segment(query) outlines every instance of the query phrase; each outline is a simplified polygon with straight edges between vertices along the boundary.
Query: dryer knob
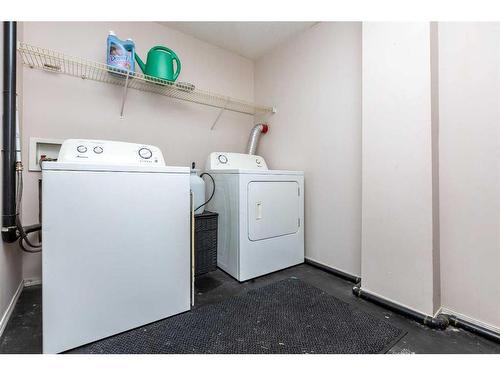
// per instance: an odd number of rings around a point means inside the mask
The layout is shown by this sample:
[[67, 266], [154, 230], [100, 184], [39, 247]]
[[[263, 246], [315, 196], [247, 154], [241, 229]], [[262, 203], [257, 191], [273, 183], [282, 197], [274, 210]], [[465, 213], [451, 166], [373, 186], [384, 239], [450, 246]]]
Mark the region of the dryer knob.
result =
[[220, 163], [225, 164], [228, 162], [227, 156], [226, 156], [222, 154], [218, 156], [218, 159]]

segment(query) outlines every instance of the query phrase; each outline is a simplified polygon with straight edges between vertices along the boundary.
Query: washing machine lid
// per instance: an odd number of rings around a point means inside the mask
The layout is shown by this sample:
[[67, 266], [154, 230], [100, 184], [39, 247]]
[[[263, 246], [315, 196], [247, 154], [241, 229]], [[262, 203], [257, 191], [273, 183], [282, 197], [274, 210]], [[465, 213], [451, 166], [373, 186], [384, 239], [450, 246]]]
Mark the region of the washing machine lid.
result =
[[94, 164], [63, 162], [54, 162], [46, 161], [41, 163], [41, 167], [42, 171], [82, 171], [105, 172], [124, 172], [147, 173], [165, 173], [186, 174], [190, 174], [190, 168], [188, 167], [171, 166], [133, 165], [116, 165]]

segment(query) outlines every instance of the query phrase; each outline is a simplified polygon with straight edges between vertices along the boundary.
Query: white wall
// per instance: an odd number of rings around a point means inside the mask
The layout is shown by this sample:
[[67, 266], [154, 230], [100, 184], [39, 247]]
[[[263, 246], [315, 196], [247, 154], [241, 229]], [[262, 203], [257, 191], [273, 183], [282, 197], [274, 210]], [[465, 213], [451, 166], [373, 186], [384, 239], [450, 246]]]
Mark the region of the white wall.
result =
[[439, 300], [435, 298], [439, 288], [435, 283], [433, 272], [435, 257], [434, 251], [435, 227], [433, 219], [435, 200], [433, 193], [433, 151], [431, 63], [431, 28], [429, 23], [363, 23], [362, 106], [363, 126], [362, 141], [362, 288], [367, 291], [432, 316], [439, 307]]
[[319, 23], [263, 57], [256, 62], [255, 79], [255, 101], [276, 105], [279, 111], [270, 118], [270, 132], [261, 139], [259, 153], [266, 158], [271, 168], [280, 169], [296, 169], [305, 171], [305, 227], [306, 257], [331, 267], [356, 275], [360, 273], [361, 155], [361, 23]]
[[[261, 139], [260, 151], [272, 168], [299, 169], [306, 171], [306, 256], [315, 261], [363, 277], [363, 288], [430, 315], [440, 306], [439, 285], [443, 308], [492, 326], [500, 327], [500, 106], [500, 24], [439, 23], [439, 76], [431, 74], [437, 65], [436, 46], [429, 24], [364, 24], [363, 57], [363, 209], [363, 262], [361, 258], [361, 23], [319, 23], [255, 62], [251, 61], [154, 23], [25, 23], [25, 41], [100, 61], [104, 60], [106, 32], [112, 28], [122, 37], [134, 37], [141, 57], [155, 44], [164, 44], [177, 51], [184, 65], [180, 79], [221, 93], [250, 100], [258, 102], [276, 105], [279, 112], [268, 119], [272, 130]], [[209, 129], [219, 110], [130, 90], [123, 120], [119, 118], [121, 90], [116, 87], [25, 69], [23, 140], [26, 161], [29, 136], [62, 138], [73, 137], [104, 138], [158, 144], [171, 165], [188, 165], [191, 160], [202, 163], [210, 150], [243, 151], [254, 119], [249, 116], [225, 112], [213, 133]], [[21, 281], [21, 259], [17, 247], [0, 244], [0, 315]], [[25, 172], [24, 220], [27, 224], [38, 222], [37, 173]], [[24, 258], [24, 278], [40, 278], [39, 256], [29, 255]], [[439, 139], [439, 186], [436, 170], [436, 143]], [[437, 134], [437, 105], [439, 109], [439, 138]], [[435, 195], [438, 186], [440, 197], [439, 206]]]
[[500, 332], [500, 23], [439, 23], [440, 74], [440, 193], [442, 302], [444, 307], [467, 317], [496, 327]]
[[[163, 151], [167, 164], [188, 166], [192, 160], [202, 167], [209, 152], [221, 150], [226, 151], [243, 152], [254, 120], [252, 116], [225, 111], [213, 132], [209, 130], [218, 113], [218, 109], [179, 101], [153, 94], [129, 90], [124, 119], [120, 119], [121, 88], [99, 83], [25, 68], [24, 92], [23, 155], [26, 161], [30, 137], [108, 139], [158, 145]], [[254, 65], [252, 61], [155, 23], [96, 23], [75, 22], [67, 23], [45, 22], [26, 22], [24, 32], [24, 40], [28, 43], [97, 61], [105, 61], [106, 39], [109, 30], [113, 30], [123, 39], [132, 37], [136, 44], [138, 54], [144, 59], [148, 50], [159, 43], [175, 50], [183, 64], [179, 80], [193, 83], [198, 87], [234, 97], [252, 101], [254, 97]], [[38, 192], [37, 181], [40, 176], [37, 172], [25, 172], [24, 220], [26, 224], [38, 223]], [[25, 279], [40, 278], [40, 256], [31, 254], [25, 256], [23, 264]]]
[[[12, 244], [7, 244], [0, 239], [0, 323], [4, 325], [5, 321], [4, 316], [12, 299], [22, 280], [22, 255], [16, 243]], [[0, 85], [3, 91], [3, 23], [0, 29], [0, 51], [2, 51], [0, 58]], [[3, 160], [0, 163], [0, 177], [3, 172]], [[18, 86], [22, 80], [22, 75], [18, 75]], [[3, 182], [0, 187], [0, 197], [2, 196]], [[3, 142], [2, 138], [3, 132], [0, 133], [0, 142]], [[2, 209], [2, 201], [0, 198], [0, 213]], [[3, 104], [3, 95], [0, 100]], [[2, 328], [0, 325], [0, 331]]]

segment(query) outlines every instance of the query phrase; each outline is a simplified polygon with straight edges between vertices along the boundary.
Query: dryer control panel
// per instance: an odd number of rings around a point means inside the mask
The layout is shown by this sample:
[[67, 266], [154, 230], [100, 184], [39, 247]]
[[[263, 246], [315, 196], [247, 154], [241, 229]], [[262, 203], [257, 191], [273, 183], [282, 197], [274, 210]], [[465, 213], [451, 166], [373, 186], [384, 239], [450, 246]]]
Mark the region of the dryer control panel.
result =
[[128, 165], [145, 165], [149, 166], [154, 165], [161, 166], [165, 166], [165, 162], [161, 150], [156, 146], [140, 144], [101, 140], [77, 139], [68, 139], [63, 142], [59, 153], [58, 162], [83, 162], [89, 164]]
[[206, 170], [236, 169], [253, 170], [268, 170], [267, 164], [262, 156], [237, 153], [219, 152], [212, 152], [209, 156], [206, 163]]

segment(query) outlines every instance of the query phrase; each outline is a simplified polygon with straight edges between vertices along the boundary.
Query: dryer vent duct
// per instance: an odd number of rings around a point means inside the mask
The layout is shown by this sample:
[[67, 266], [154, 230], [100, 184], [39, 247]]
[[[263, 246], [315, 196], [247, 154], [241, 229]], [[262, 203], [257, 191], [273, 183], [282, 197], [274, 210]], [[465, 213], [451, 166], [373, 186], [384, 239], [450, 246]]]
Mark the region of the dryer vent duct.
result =
[[247, 154], [252, 155], [253, 155], [257, 152], [256, 151], [261, 133], [265, 134], [269, 131], [269, 126], [266, 124], [261, 123], [254, 126], [250, 134], [250, 136], [247, 147]]

